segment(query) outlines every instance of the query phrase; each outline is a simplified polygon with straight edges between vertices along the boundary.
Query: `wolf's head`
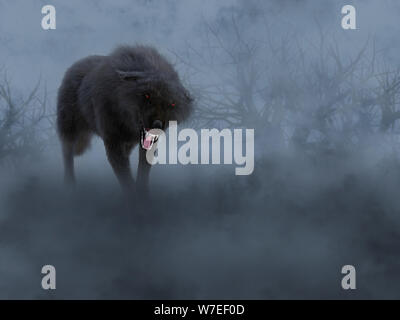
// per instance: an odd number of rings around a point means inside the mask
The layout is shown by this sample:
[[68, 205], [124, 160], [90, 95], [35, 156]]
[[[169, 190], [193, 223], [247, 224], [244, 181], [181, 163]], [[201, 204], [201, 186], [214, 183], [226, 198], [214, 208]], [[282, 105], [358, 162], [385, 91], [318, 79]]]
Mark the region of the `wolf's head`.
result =
[[184, 120], [191, 114], [193, 99], [181, 83], [176, 73], [172, 73], [165, 74], [159, 72], [118, 71], [119, 76], [125, 81], [131, 81], [133, 86], [135, 86], [137, 103], [140, 108], [139, 116], [142, 128], [141, 137], [141, 143], [143, 148], [150, 149], [158, 137], [149, 133], [151, 129], [159, 129], [164, 130], [167, 128], [169, 121], [177, 121], [178, 123]]
[[193, 100], [188, 91], [182, 84], [177, 73], [172, 66], [153, 48], [141, 47], [136, 48], [125, 48], [126, 52], [124, 56], [125, 61], [132, 61], [132, 63], [125, 63], [123, 70], [119, 69], [115, 70], [123, 84], [125, 91], [129, 91], [135, 100], [135, 104], [139, 107], [138, 114], [139, 121], [141, 124], [141, 144], [143, 148], [150, 149], [158, 137], [149, 133], [150, 129], [159, 129], [164, 130], [167, 128], [169, 121], [177, 121], [178, 123], [186, 119], [190, 115], [192, 108]]

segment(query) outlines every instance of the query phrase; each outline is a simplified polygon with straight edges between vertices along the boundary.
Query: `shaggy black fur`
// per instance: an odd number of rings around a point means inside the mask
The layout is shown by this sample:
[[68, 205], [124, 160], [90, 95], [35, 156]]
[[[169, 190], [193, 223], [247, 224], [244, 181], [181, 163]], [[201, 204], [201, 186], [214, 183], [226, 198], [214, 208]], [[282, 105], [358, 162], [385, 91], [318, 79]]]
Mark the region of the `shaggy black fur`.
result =
[[[134, 186], [134, 180], [131, 174], [129, 160], [129, 155], [131, 151], [140, 140], [145, 129], [157, 128], [165, 130], [169, 121], [174, 120], [179, 122], [189, 117], [192, 107], [192, 99], [187, 91], [182, 85], [178, 75], [171, 64], [152, 47], [142, 46], [123, 46], [118, 48], [108, 56], [89, 56], [73, 64], [66, 72], [58, 94], [57, 119], [58, 132], [62, 145], [65, 170], [65, 178], [67, 182], [74, 182], [74, 155], [80, 155], [87, 149], [92, 135], [97, 134], [103, 139], [109, 161], [121, 185], [130, 189]], [[146, 160], [146, 150], [140, 148], [137, 181], [143, 190], [147, 190], [150, 167]]]

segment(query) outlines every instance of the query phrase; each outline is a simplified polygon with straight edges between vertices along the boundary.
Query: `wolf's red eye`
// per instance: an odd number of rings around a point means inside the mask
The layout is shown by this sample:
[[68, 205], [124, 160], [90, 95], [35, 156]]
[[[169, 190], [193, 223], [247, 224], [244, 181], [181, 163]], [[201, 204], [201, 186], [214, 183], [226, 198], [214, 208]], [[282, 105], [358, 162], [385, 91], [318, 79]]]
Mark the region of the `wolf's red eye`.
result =
[[171, 107], [175, 107], [175, 103], [171, 103], [170, 105]]

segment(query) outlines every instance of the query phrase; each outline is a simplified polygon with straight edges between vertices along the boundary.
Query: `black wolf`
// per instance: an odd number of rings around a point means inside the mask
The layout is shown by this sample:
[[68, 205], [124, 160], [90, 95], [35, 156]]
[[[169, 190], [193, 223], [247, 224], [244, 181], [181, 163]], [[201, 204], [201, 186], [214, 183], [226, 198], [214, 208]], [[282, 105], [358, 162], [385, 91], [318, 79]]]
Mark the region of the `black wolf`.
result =
[[144, 46], [121, 46], [108, 56], [93, 55], [78, 61], [67, 70], [58, 92], [57, 115], [57, 127], [62, 146], [66, 182], [73, 183], [75, 179], [74, 172], [74, 156], [82, 154], [87, 148], [94, 133], [100, 136], [104, 143], [108, 159], [121, 185], [125, 188], [131, 189], [134, 185], [134, 180], [131, 173], [129, 159], [130, 152], [140, 141], [137, 183], [142, 189], [147, 191], [150, 167], [146, 159], [146, 151], [151, 148], [157, 137], [149, 133], [149, 129], [160, 129], [165, 130], [169, 122], [173, 120], [180, 122], [189, 116], [192, 108], [192, 99], [189, 93], [182, 85], [178, 75], [171, 64], [152, 47]]

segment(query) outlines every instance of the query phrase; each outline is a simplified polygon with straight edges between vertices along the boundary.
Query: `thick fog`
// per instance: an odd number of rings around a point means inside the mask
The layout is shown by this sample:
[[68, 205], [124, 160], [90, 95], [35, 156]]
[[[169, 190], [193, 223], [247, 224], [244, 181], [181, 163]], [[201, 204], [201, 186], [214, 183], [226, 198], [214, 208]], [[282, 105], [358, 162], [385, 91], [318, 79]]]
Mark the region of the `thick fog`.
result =
[[[153, 299], [281, 299], [330, 298], [353, 299], [400, 298], [400, 199], [398, 195], [400, 184], [399, 132], [400, 106], [400, 30], [398, 1], [344, 1], [270, 0], [177, 1], [128, 0], [102, 1], [55, 0], [57, 26], [55, 30], [43, 30], [41, 9], [48, 1], [0, 1], [0, 298], [43, 299], [94, 298]], [[126, 200], [107, 161], [102, 140], [95, 138], [89, 151], [76, 159], [77, 187], [73, 189], [64, 188], [62, 158], [55, 125], [57, 91], [67, 67], [79, 59], [92, 54], [108, 54], [120, 44], [139, 44], [153, 45], [174, 64], [183, 82], [195, 99], [195, 113], [178, 128], [255, 129], [255, 165], [252, 175], [236, 177], [233, 165], [155, 165], [151, 173], [151, 198], [147, 201]], [[57, 289], [45, 291], [41, 286], [41, 268], [49, 263], [57, 269]], [[356, 7], [357, 30], [343, 30], [341, 8], [345, 3]], [[343, 265], [354, 265], [357, 273], [357, 290], [342, 290]], [[132, 170], [136, 174], [137, 148], [131, 155]]]

